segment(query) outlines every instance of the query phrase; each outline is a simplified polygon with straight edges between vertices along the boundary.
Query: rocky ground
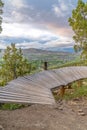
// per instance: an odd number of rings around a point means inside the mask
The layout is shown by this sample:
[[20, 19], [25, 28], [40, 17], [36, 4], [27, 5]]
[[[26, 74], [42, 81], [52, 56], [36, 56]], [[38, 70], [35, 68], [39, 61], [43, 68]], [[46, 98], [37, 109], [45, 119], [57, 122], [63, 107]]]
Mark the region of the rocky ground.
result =
[[56, 106], [40, 105], [33, 105], [23, 108], [15, 110], [10, 111], [8, 110], [0, 110], [0, 124], [4, 129], [5, 130], [87, 130], [87, 99], [83, 98], [79, 99], [78, 98], [73, 100], [68, 101], [62, 100], [64, 101], [58, 101]]

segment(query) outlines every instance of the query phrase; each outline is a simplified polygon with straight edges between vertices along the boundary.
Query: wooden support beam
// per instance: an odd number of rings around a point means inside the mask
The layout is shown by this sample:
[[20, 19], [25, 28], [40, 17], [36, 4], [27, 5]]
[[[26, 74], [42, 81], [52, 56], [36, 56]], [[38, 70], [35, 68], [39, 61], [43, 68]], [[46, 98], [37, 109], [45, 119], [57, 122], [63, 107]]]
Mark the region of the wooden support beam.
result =
[[81, 87], [82, 85], [82, 80], [78, 80], [80, 81], [77, 81], [78, 87]]
[[65, 93], [65, 87], [63, 85], [60, 89], [60, 93], [61, 97], [63, 97]]
[[68, 84], [67, 87], [68, 89], [72, 89], [72, 85], [70, 84]]

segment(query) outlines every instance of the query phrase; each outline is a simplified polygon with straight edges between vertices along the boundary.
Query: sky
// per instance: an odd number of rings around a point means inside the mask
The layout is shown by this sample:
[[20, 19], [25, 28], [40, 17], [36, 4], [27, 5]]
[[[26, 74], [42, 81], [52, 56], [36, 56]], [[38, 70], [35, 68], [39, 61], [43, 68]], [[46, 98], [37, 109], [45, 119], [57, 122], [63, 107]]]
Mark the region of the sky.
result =
[[77, 0], [1, 0], [4, 2], [3, 15], [2, 14], [3, 19], [2, 26], [3, 30], [1, 34], [0, 35], [0, 48], [5, 48], [12, 43], [15, 43], [17, 47], [20, 47], [24, 49], [27, 48], [47, 49], [50, 50], [59, 50], [57, 49], [63, 50], [63, 48], [72, 48], [74, 44], [74, 42], [72, 38], [73, 34], [73, 32], [70, 26], [69, 27], [68, 19], [71, 15], [72, 14], [72, 10], [76, 7], [77, 3]]

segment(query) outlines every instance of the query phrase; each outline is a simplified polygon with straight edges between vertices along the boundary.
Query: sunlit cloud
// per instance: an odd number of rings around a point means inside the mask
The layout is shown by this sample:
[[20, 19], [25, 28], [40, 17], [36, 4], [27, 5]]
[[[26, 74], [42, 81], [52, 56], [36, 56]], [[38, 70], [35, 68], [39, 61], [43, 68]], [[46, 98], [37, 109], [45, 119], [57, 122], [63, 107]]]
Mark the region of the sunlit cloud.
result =
[[42, 38], [44, 37], [48, 38], [47, 37], [49, 38], [50, 37], [58, 37], [56, 35], [47, 30], [41, 30], [38, 28], [32, 28], [34, 27], [27, 24], [23, 24], [15, 23], [11, 24], [13, 23], [9, 24], [11, 23], [3, 23], [3, 25], [2, 23], [3, 31], [1, 35], [1, 36], [5, 37], [3, 36], [8, 37], [20, 37], [29, 38], [38, 39], [42, 37]]
[[51, 47], [55, 48], [62, 47], [66, 46], [64, 47], [70, 46], [68, 47], [73, 46], [73, 40], [65, 37], [61, 37], [60, 39], [52, 40], [53, 41], [50, 40], [49, 42], [45, 42], [43, 45], [41, 40], [41, 42], [37, 41], [32, 42], [28, 43], [26, 42], [20, 43], [16, 43], [16, 45], [19, 49], [19, 47], [24, 48], [35, 48], [42, 49], [53, 48]]
[[[8, 3], [15, 8], [19, 9], [24, 7], [28, 7], [27, 6], [24, 0], [8, 0], [8, 2], [6, 3]], [[3, 1], [6, 2], [6, 0]]]
[[46, 49], [47, 48], [57, 47], [61, 46], [73, 46], [74, 42], [72, 39], [73, 33], [73, 32], [69, 26], [68, 22], [68, 18], [71, 16], [72, 10], [76, 6], [77, 0], [76, 1], [68, 0], [67, 1], [63, 0], [49, 0], [51, 1], [43, 0], [45, 1], [37, 0], [3, 0], [4, 4], [5, 2], [3, 17], [3, 25], [2, 23], [3, 30], [1, 34], [0, 35], [1, 38], [0, 43], [0, 48], [5, 48], [6, 46], [11, 44], [11, 42], [15, 42], [17, 47], [28, 48], [33, 48], [33, 47]]

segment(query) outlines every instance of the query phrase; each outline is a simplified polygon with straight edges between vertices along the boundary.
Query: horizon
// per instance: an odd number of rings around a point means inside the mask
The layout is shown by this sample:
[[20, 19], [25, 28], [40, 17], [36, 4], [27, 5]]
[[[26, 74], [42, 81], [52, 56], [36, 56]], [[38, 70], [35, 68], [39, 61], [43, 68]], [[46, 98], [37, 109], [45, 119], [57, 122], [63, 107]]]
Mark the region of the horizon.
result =
[[[76, 53], [74, 50], [74, 48], [61, 48], [61, 47], [57, 49], [49, 49], [37, 48], [20, 48], [23, 50], [30, 50], [34, 51], [34, 50], [38, 51], [42, 51], [43, 52], [44, 51], [49, 52], [62, 53], [60, 52], [64, 53], [62, 52], [67, 53]], [[7, 49], [5, 48], [1, 49], [0, 50], [1, 51]], [[18, 49], [20, 49], [19, 47]]]

